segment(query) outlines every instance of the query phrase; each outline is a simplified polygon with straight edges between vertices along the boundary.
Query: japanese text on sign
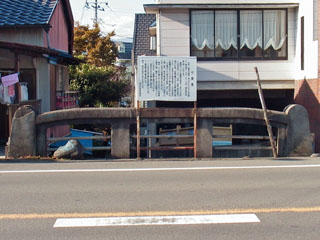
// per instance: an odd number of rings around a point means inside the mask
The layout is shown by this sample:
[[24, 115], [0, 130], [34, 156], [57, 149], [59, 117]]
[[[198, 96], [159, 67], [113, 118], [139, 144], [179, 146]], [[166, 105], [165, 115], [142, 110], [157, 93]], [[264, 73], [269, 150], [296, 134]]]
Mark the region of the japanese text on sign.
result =
[[140, 56], [138, 59], [138, 75], [136, 81], [136, 95], [138, 101], [156, 100], [159, 101], [197, 101], [197, 76], [196, 57], [152, 57]]

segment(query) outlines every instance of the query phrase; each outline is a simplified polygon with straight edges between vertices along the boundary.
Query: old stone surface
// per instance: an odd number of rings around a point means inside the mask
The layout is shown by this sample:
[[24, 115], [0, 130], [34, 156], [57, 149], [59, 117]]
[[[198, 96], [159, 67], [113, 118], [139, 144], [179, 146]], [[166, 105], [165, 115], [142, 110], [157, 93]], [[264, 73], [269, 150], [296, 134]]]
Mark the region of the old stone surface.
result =
[[320, 156], [320, 154], [319, 153], [315, 153], [310, 156], [313, 158], [319, 158]]
[[15, 114], [12, 122], [11, 133], [8, 144], [8, 158], [16, 158], [30, 156], [35, 156], [35, 120], [36, 114], [31, 106], [22, 106], [17, 110]]
[[310, 156], [312, 153], [312, 139], [310, 131], [309, 120], [308, 112], [303, 106], [294, 104], [295, 105], [289, 105], [285, 110], [289, 118], [289, 122], [287, 130], [287, 156]]
[[212, 142], [213, 138], [212, 137], [212, 125], [213, 125], [212, 121], [209, 120], [211, 119], [198, 119], [197, 139], [197, 157], [200, 158], [212, 158]]
[[111, 152], [112, 158], [119, 158], [126, 159], [130, 158], [130, 122], [127, 120], [122, 120], [117, 123], [112, 125], [111, 138], [112, 145], [111, 146]]
[[66, 145], [58, 148], [54, 153], [54, 157], [60, 159], [81, 159], [83, 158], [84, 150], [83, 146], [76, 140], [69, 140]]

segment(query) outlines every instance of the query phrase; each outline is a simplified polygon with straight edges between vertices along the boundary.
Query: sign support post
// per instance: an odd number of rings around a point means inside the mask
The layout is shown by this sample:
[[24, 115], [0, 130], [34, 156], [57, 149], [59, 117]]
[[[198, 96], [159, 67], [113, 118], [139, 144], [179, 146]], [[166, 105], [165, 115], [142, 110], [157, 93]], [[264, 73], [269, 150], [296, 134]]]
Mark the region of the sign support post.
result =
[[198, 158], [197, 157], [197, 103], [195, 100], [194, 105], [193, 111], [194, 121], [194, 159]]
[[[188, 118], [193, 119], [194, 125], [193, 133], [194, 143], [193, 149], [194, 151], [194, 158], [197, 158], [197, 57], [178, 57], [156, 56], [138, 56], [138, 74], [136, 79], [135, 90], [137, 102], [137, 158], [140, 159], [141, 155], [141, 150], [149, 150], [149, 156], [151, 156], [152, 150], [159, 150], [159, 147], [152, 148], [151, 138], [160, 138], [156, 135], [140, 135], [141, 114], [144, 118], [144, 109], [140, 109], [140, 105], [139, 101], [163, 101], [194, 102], [194, 105], [192, 113]], [[149, 139], [147, 147], [141, 147], [140, 137]], [[176, 146], [176, 149], [169, 147], [166, 148], [170, 150], [192, 149], [192, 147], [181, 147]], [[178, 138], [182, 136], [177, 136]]]
[[136, 117], [137, 115], [136, 119], [137, 125], [137, 159], [140, 159], [141, 157], [141, 153], [140, 142], [141, 144], [140, 138], [141, 140], [140, 133], [140, 102], [138, 99], [137, 104], [137, 112]]

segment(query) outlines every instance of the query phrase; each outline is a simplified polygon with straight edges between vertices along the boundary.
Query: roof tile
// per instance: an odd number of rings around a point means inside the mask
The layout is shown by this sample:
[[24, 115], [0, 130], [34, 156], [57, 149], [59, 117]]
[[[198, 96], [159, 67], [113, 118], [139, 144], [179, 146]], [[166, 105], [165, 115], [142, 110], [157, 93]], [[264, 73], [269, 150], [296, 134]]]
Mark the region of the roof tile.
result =
[[0, 27], [13, 26], [39, 25], [49, 24], [50, 19], [52, 14], [58, 1], [59, 0], [0, 0]]

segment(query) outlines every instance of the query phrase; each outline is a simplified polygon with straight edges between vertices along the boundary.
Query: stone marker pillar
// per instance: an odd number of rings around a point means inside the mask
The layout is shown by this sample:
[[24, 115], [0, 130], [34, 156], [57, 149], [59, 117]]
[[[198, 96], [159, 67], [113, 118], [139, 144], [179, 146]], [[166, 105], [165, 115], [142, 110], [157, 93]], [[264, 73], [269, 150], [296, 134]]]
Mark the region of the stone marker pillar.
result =
[[45, 157], [47, 156], [47, 137], [46, 133], [47, 131], [47, 127], [42, 125], [38, 125], [36, 128], [36, 153], [38, 156]]
[[312, 153], [312, 140], [310, 132], [309, 119], [308, 113], [306, 109], [300, 105], [294, 104], [286, 107], [284, 111], [288, 115], [289, 123], [287, 129], [287, 156], [310, 156]]
[[111, 137], [111, 154], [112, 158], [117, 158], [126, 159], [130, 158], [130, 121], [128, 120], [122, 119], [117, 122], [112, 124]]
[[21, 106], [15, 113], [12, 121], [11, 134], [8, 144], [8, 158], [14, 158], [30, 156], [35, 156], [35, 120], [36, 114], [31, 106]]
[[287, 151], [287, 129], [285, 128], [278, 128], [278, 134], [277, 138], [278, 140], [278, 144], [277, 142], [278, 148], [277, 146], [278, 151], [277, 153], [278, 157], [286, 157]]
[[213, 141], [212, 135], [213, 123], [211, 119], [205, 118], [198, 118], [197, 121], [197, 128], [198, 126], [197, 133], [197, 157], [200, 158], [212, 158], [212, 139]]

